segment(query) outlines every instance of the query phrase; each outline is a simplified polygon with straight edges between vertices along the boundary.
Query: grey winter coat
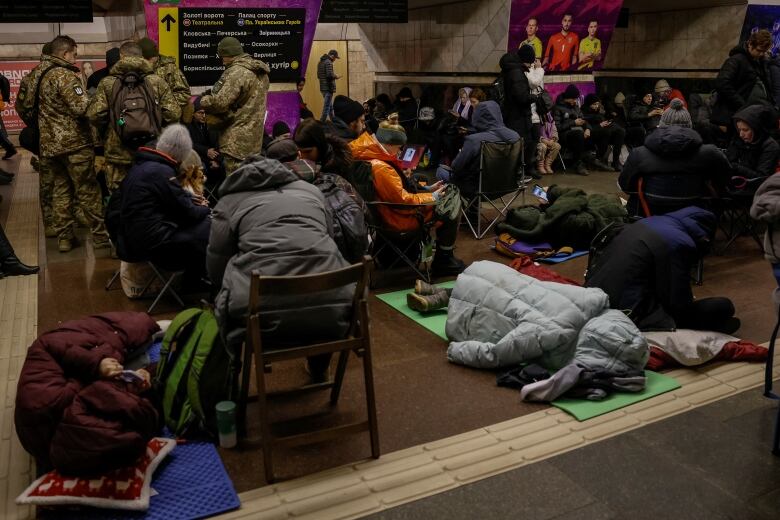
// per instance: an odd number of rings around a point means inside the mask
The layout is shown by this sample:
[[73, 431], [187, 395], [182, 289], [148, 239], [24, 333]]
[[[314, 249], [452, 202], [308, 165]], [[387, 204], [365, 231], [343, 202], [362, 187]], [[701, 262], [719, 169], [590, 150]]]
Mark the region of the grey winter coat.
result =
[[446, 332], [451, 341], [448, 351], [448, 361], [478, 368], [495, 368], [515, 365], [525, 362], [535, 362], [549, 369], [561, 368], [576, 359], [577, 363], [590, 369], [618, 369], [624, 366], [635, 366], [638, 358], [643, 367], [648, 355], [646, 341], [630, 320], [617, 311], [609, 311], [607, 295], [603, 291], [537, 280], [519, 273], [507, 266], [489, 261], [477, 261], [470, 266], [458, 278], [449, 302]]
[[751, 217], [756, 220], [764, 222], [768, 225], [764, 240], [764, 250], [766, 259], [771, 263], [776, 264], [780, 263], [780, 175], [774, 174], [767, 178], [760, 186], [756, 192], [750, 212]]
[[[276, 160], [255, 156], [224, 181], [220, 188], [220, 200], [215, 208], [207, 255], [207, 268], [212, 282], [221, 288], [215, 302], [216, 317], [224, 329], [243, 327], [247, 312], [251, 273], [256, 270], [265, 275], [306, 275], [339, 269], [348, 266], [331, 237], [331, 227], [322, 193]], [[266, 310], [262, 319], [263, 337], [277, 343], [297, 343], [341, 338], [346, 334], [353, 287], [311, 295], [303, 298], [270, 293], [265, 299]]]

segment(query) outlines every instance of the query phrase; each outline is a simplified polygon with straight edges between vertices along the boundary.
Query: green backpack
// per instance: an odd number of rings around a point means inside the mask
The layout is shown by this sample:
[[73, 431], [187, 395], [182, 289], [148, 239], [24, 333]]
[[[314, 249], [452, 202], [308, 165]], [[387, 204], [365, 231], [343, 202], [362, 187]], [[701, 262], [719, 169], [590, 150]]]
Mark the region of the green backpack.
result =
[[204, 434], [214, 435], [216, 431], [216, 419], [215, 404], [228, 398], [230, 385], [230, 359], [220, 336], [218, 323], [212, 311], [192, 308], [179, 313], [171, 323], [164, 336], [155, 378], [155, 387], [161, 400], [165, 424], [172, 433], [180, 437], [196, 436]]

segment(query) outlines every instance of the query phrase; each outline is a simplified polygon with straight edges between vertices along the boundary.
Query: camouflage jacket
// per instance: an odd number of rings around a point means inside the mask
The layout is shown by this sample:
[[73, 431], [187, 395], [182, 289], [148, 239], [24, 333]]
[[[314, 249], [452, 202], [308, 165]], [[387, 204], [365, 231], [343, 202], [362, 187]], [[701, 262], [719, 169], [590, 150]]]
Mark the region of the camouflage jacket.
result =
[[17, 113], [28, 127], [32, 121], [31, 113], [34, 106], [39, 78], [45, 69], [54, 65], [44, 63], [45, 56], [41, 55], [41, 62], [37, 65], [25, 76], [21, 80], [14, 107]]
[[269, 67], [264, 62], [251, 58], [247, 53], [237, 57], [227, 68], [214, 86], [210, 95], [205, 95], [201, 100], [201, 107], [209, 114], [216, 118], [215, 129], [220, 132], [219, 147], [220, 153], [242, 161], [246, 156], [261, 152], [263, 134], [263, 125], [266, 109], [266, 98], [269, 86]]
[[39, 121], [41, 157], [52, 157], [73, 152], [93, 145], [89, 125], [85, 115], [89, 101], [77, 67], [62, 59], [54, 56], [46, 56], [43, 63], [45, 67], [56, 65], [54, 69], [47, 73], [40, 85]]
[[191, 94], [190, 87], [185, 77], [177, 65], [176, 60], [171, 57], [160, 55], [154, 67], [154, 74], [162, 78], [167, 83], [180, 107], [185, 107], [189, 102]]
[[91, 99], [87, 113], [89, 120], [96, 128], [104, 143], [104, 155], [107, 161], [118, 164], [131, 164], [135, 152], [124, 146], [109, 119], [111, 100], [114, 84], [127, 72], [135, 71], [144, 76], [151, 88], [154, 99], [160, 105], [163, 119], [163, 126], [173, 123], [178, 122], [181, 114], [180, 108], [166, 82], [152, 72], [152, 64], [140, 57], [124, 57], [112, 68], [108, 76], [100, 81], [96, 93]]

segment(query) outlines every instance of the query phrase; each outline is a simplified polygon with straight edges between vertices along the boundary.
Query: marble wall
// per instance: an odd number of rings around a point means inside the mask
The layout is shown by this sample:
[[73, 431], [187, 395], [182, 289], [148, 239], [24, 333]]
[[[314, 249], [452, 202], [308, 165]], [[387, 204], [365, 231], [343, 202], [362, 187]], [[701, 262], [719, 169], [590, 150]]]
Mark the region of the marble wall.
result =
[[731, 5], [662, 12], [631, 13], [628, 27], [623, 29], [616, 28], [607, 54], [604, 69], [672, 69], [717, 70], [728, 56], [729, 51], [738, 41], [746, 10], [746, 5]]

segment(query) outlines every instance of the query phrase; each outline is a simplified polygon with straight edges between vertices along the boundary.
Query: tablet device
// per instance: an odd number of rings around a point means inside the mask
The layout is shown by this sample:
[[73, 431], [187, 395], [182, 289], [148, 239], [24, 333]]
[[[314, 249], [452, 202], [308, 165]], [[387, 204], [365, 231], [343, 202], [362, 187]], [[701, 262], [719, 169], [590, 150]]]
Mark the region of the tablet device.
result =
[[425, 145], [412, 145], [408, 144], [403, 147], [400, 153], [400, 160], [402, 168], [414, 170], [416, 169], [424, 153], [425, 149]]

